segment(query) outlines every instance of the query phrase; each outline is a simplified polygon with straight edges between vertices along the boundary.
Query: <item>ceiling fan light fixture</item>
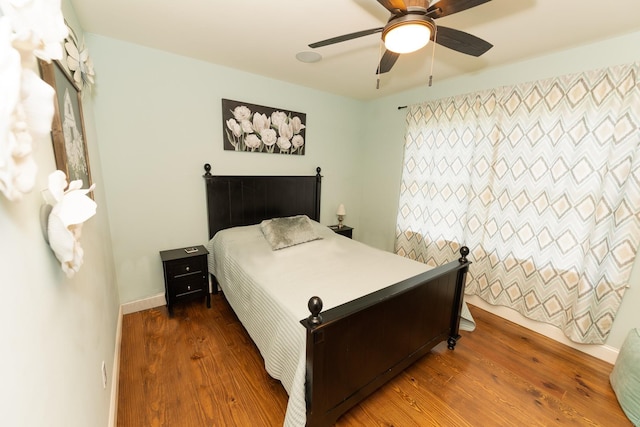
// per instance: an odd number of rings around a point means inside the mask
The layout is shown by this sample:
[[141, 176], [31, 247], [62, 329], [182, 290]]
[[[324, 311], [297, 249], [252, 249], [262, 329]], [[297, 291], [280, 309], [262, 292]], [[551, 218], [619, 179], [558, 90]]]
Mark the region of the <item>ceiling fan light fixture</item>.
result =
[[408, 53], [418, 50], [427, 45], [431, 37], [431, 33], [435, 28], [429, 17], [416, 17], [409, 15], [405, 15], [391, 21], [383, 30], [382, 37], [386, 49], [399, 54]]

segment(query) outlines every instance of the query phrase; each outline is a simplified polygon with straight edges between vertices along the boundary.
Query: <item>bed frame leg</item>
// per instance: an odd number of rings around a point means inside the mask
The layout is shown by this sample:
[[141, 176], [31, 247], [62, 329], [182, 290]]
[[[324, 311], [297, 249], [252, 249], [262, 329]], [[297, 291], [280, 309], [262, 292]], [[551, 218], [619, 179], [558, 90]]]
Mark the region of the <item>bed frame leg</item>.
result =
[[456, 337], [449, 337], [447, 342], [447, 346], [449, 350], [454, 350], [455, 347], [457, 343], [457, 340], [460, 336]]
[[218, 288], [219, 285], [216, 276], [211, 273], [210, 273], [212, 288], [212, 293], [214, 294], [218, 294], [219, 291]]

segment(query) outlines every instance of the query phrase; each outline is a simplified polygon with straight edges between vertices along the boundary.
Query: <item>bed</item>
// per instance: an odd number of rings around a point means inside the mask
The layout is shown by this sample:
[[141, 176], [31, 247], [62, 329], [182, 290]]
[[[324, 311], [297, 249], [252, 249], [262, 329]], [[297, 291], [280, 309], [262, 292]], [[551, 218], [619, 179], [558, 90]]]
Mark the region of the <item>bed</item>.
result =
[[[210, 165], [205, 164], [205, 175], [209, 229], [209, 270], [213, 277], [214, 290], [219, 287], [263, 356], [267, 373], [281, 381], [289, 396], [284, 426], [330, 426], [348, 410], [443, 341], [453, 350], [458, 340], [466, 274], [470, 263], [466, 258], [469, 249], [462, 247], [460, 259], [435, 268], [365, 245], [338, 234], [319, 223], [321, 175], [319, 167], [312, 176], [212, 176]], [[294, 239], [282, 247], [282, 234], [275, 233], [281, 240], [271, 238], [271, 226], [293, 223], [304, 225], [302, 243]]]

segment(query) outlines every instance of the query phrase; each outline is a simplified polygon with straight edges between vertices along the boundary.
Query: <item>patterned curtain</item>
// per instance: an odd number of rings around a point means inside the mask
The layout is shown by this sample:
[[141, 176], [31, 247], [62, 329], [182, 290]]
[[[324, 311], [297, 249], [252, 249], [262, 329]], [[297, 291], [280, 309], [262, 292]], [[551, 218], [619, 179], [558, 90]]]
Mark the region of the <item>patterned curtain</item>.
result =
[[626, 288], [640, 241], [640, 88], [638, 73], [640, 63], [632, 64], [448, 98], [410, 107], [408, 114], [404, 164], [396, 234], [396, 253], [434, 265], [457, 259], [459, 246], [463, 244], [470, 248], [472, 264], [468, 277], [467, 294], [476, 294], [491, 304], [511, 307], [529, 318], [558, 326], [573, 341], [583, 343], [605, 343]]

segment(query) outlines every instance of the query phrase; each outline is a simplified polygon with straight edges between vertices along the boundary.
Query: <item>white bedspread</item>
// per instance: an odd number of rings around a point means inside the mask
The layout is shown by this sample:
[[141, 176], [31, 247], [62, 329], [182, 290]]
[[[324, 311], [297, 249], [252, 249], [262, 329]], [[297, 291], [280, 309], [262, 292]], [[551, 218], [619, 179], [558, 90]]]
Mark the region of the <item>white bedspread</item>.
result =
[[266, 371], [274, 378], [280, 380], [289, 395], [284, 426], [304, 426], [306, 421], [305, 386], [305, 328], [298, 322], [309, 315], [307, 305], [309, 298], [316, 295], [322, 298], [325, 310], [411, 277], [429, 269], [427, 265], [370, 247], [335, 233], [327, 227], [314, 222], [314, 227], [323, 238], [273, 252], [263, 236], [259, 225], [242, 227], [221, 231], [208, 243], [210, 272], [216, 276], [225, 296], [264, 358]]

